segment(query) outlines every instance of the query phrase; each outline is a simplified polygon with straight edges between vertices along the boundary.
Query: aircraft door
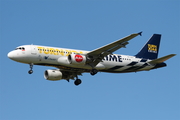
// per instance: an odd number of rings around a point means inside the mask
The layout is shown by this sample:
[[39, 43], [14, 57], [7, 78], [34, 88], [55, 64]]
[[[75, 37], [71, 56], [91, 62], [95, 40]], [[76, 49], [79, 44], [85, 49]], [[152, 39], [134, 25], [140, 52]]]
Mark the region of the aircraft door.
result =
[[31, 46], [31, 54], [33, 55], [36, 62], [42, 62], [43, 60], [42, 56], [40, 55], [38, 51], [36, 46], [32, 45]]
[[33, 45], [31, 45], [31, 54], [33, 55], [37, 55], [37, 49], [36, 51], [37, 48]]

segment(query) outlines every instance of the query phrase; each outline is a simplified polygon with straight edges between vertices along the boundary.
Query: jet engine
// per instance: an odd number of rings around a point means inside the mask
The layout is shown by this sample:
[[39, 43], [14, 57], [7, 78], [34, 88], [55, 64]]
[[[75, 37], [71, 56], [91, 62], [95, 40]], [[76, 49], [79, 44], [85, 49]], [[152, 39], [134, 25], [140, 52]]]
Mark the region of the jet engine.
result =
[[87, 60], [86, 56], [77, 54], [72, 54], [68, 56], [68, 60], [70, 64], [77, 65], [85, 65], [86, 64], [86, 60]]
[[44, 78], [48, 80], [55, 81], [63, 79], [63, 73], [59, 70], [46, 70], [44, 74]]

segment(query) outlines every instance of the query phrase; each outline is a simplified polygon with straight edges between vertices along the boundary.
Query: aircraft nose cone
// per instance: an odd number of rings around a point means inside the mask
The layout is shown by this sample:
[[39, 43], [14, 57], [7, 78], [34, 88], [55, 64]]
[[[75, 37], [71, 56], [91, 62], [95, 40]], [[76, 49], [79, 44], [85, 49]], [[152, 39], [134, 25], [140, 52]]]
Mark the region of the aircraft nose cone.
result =
[[13, 52], [9, 52], [7, 56], [9, 57], [7, 58], [13, 59], [14, 57], [14, 56]]

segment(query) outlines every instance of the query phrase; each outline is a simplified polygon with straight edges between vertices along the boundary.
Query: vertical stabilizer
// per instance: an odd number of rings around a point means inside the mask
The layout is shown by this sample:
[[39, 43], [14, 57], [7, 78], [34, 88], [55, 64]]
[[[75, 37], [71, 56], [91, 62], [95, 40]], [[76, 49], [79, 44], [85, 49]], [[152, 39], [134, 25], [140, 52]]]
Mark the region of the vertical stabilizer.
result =
[[140, 51], [137, 55], [134, 55], [139, 58], [152, 59], [157, 59], [158, 55], [160, 42], [161, 36], [160, 34], [153, 34], [153, 35], [149, 40]]

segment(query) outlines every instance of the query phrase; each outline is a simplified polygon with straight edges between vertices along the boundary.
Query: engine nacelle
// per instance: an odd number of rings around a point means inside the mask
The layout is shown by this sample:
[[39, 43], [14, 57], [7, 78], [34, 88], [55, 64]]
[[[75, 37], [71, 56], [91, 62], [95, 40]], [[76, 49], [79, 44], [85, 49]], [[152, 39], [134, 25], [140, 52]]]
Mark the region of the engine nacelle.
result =
[[68, 56], [69, 63], [75, 65], [85, 65], [86, 64], [86, 60], [87, 60], [86, 56], [77, 54], [72, 54]]
[[44, 74], [44, 77], [45, 79], [55, 81], [63, 79], [63, 73], [59, 70], [46, 70]]

